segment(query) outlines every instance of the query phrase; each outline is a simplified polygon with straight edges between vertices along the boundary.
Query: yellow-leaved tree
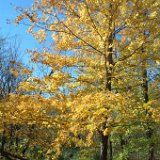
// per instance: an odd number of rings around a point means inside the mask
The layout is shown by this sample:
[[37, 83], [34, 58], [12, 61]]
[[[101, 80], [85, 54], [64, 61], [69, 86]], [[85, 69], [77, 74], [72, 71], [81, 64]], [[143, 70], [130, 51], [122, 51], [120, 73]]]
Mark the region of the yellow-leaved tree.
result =
[[[26, 123], [44, 128], [53, 128], [54, 137], [47, 154], [53, 153], [55, 160], [61, 153], [61, 149], [65, 146], [88, 147], [101, 145], [100, 160], [113, 159], [113, 154], [111, 136], [113, 132], [122, 132], [127, 129], [127, 126], [155, 123], [159, 123], [160, 120], [158, 116], [160, 111], [157, 105], [159, 99], [148, 99], [148, 82], [149, 76], [146, 72], [151, 68], [156, 68], [159, 63], [159, 45], [160, 41], [159, 37], [160, 33], [159, 28], [160, 4], [159, 0], [146, 0], [142, 1], [136, 0], [76, 0], [72, 1], [66, 0], [35, 0], [31, 8], [24, 9], [20, 9], [21, 13], [16, 20], [17, 24], [24, 20], [28, 19], [31, 25], [28, 30], [41, 44], [48, 39], [52, 42], [41, 51], [36, 50], [30, 51], [32, 54], [32, 62], [36, 63], [40, 63], [50, 68], [50, 73], [42, 78], [31, 77], [25, 82], [21, 83], [18, 95], [11, 95], [7, 101], [7, 106], [12, 107], [11, 101], [16, 101], [14, 105], [18, 111], [23, 113], [7, 119], [10, 124], [13, 118], [17, 120], [17, 123]], [[153, 143], [148, 151], [149, 157], [152, 160], [153, 154]]]

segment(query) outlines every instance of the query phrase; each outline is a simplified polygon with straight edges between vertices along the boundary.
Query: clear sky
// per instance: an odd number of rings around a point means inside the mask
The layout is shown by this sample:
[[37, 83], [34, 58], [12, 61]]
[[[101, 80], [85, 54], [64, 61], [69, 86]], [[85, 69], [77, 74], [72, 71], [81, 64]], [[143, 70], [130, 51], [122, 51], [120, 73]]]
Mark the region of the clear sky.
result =
[[[15, 10], [13, 6], [14, 5], [25, 7], [29, 7], [32, 4], [33, 0], [0, 0], [0, 35], [7, 35], [5, 34], [16, 35], [14, 34], [18, 35], [19, 39], [21, 39], [21, 49], [24, 53], [25, 52], [27, 48], [28, 49], [38, 48], [39, 46], [38, 42], [36, 42], [32, 36], [28, 33], [27, 32], [27, 26], [21, 25], [15, 26], [17, 25], [11, 24], [7, 24], [7, 19], [15, 19], [15, 18], [18, 14]], [[10, 4], [12, 3], [13, 5]]]

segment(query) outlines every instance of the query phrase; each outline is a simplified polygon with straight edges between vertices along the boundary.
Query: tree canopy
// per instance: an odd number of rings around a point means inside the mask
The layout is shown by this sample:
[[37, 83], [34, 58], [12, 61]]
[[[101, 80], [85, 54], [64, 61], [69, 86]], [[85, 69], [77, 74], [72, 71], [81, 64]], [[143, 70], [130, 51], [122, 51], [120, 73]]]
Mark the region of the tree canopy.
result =
[[[16, 93], [11, 94], [0, 102], [0, 115], [3, 120], [2, 125], [3, 131], [12, 124], [19, 126], [17, 134], [20, 139], [21, 143], [26, 140], [28, 150], [29, 146], [42, 148], [40, 150], [43, 154], [43, 159], [58, 159], [62, 158], [64, 151], [68, 149], [84, 149], [87, 151], [97, 148], [101, 150], [99, 158], [102, 160], [123, 159], [144, 159], [153, 160], [159, 156], [159, 151], [160, 147], [156, 140], [160, 140], [157, 136], [159, 132], [160, 113], [159, 102], [159, 68], [160, 58], [159, 54], [160, 34], [159, 28], [160, 20], [160, 2], [157, 0], [146, 0], [142, 1], [134, 0], [76, 0], [72, 1], [64, 0], [35, 0], [30, 8], [17, 8], [21, 13], [16, 19], [17, 25], [22, 21], [27, 21], [31, 24], [28, 30], [42, 45], [46, 40], [52, 43], [46, 45], [43, 50], [30, 50], [32, 62], [41, 64], [50, 69], [49, 73], [41, 77], [36, 77], [27, 68], [25, 74], [29, 73], [29, 78], [25, 81], [20, 83]], [[20, 156], [28, 157], [27, 153], [22, 154], [21, 151]]]

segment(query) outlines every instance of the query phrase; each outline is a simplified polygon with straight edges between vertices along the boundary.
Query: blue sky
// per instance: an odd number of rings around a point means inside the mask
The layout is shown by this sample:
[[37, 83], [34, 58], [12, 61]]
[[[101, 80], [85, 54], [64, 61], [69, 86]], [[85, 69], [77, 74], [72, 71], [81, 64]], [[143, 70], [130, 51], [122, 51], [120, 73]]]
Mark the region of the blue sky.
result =
[[[21, 41], [20, 49], [23, 53], [21, 54], [24, 54], [23, 58], [23, 62], [31, 67], [33, 67], [33, 64], [29, 63], [29, 54], [27, 53], [26, 52], [27, 49], [33, 49], [38, 48], [36, 49], [41, 49], [43, 48], [43, 44], [39, 44], [32, 36], [32, 35], [27, 32], [28, 26], [23, 25], [21, 24], [17, 26], [14, 24], [7, 24], [7, 20], [10, 19], [10, 20], [14, 20], [18, 14], [14, 8], [14, 5], [19, 6], [26, 8], [30, 7], [32, 5], [33, 1], [34, 0], [0, 0], [0, 36], [3, 35], [5, 35], [4, 36], [8, 34], [12, 36], [13, 35], [17, 35]], [[40, 76], [42, 75], [42, 69], [44, 72], [48, 72], [48, 69], [41, 68], [39, 68], [44, 66], [34, 65], [36, 75]], [[48, 36], [48, 42], [44, 43], [50, 45], [48, 44], [52, 41], [51, 37], [49, 38]], [[50, 70], [49, 71], [50, 73]], [[39, 74], [40, 72], [40, 75]]]
[[[17, 25], [11, 24], [7, 24], [7, 19], [15, 19], [18, 14], [15, 10], [13, 6], [14, 5], [25, 7], [29, 7], [32, 4], [33, 0], [0, 0], [0, 35], [4, 35], [4, 36], [8, 34], [11, 35], [18, 35], [18, 36], [21, 41], [21, 51], [25, 53], [26, 49], [29, 49], [38, 48], [39, 46], [38, 42], [28, 33], [27, 32], [27, 26], [21, 25], [15, 26]], [[26, 57], [27, 59], [27, 55], [26, 53]], [[12, 3], [13, 5], [10, 4]]]

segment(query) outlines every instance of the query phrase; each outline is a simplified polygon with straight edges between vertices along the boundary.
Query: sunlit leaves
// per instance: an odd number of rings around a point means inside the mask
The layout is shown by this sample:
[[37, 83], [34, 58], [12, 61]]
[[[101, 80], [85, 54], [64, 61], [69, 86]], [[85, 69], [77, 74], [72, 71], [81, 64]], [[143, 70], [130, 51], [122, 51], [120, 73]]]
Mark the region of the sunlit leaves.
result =
[[[10, 117], [6, 122], [10, 124], [13, 119], [16, 123], [32, 125], [35, 124], [45, 129], [52, 128], [55, 136], [49, 149], [47, 155], [54, 153], [56, 159], [60, 155], [62, 146], [70, 146], [87, 147], [97, 145], [94, 136], [102, 134], [106, 136], [115, 132], [119, 133], [127, 131], [126, 127], [137, 125], [141, 127], [147, 123], [159, 122], [159, 113], [158, 100], [154, 99], [144, 104], [142, 87], [144, 80], [142, 74], [145, 68], [150, 68], [159, 65], [159, 29], [158, 19], [159, 15], [157, 8], [160, 4], [157, 0], [153, 3], [149, 0], [143, 1], [134, 1], [114, 0], [104, 1], [100, 0], [72, 1], [64, 0], [60, 1], [44, 0], [39, 1], [35, 1], [31, 9], [25, 10], [21, 10], [22, 14], [17, 17], [17, 23], [25, 19], [29, 20], [31, 24], [28, 30], [40, 43], [46, 42], [48, 38], [52, 41], [50, 45], [46, 47], [41, 51], [35, 50], [31, 51], [31, 59], [33, 63], [39, 63], [48, 68], [50, 72], [41, 78], [32, 76], [28, 69], [23, 69], [22, 73], [30, 75], [28, 79], [20, 84], [17, 95], [12, 95], [4, 102], [2, 102], [1, 107], [7, 106], [1, 114]], [[11, 70], [15, 75], [19, 74], [17, 70]]]

